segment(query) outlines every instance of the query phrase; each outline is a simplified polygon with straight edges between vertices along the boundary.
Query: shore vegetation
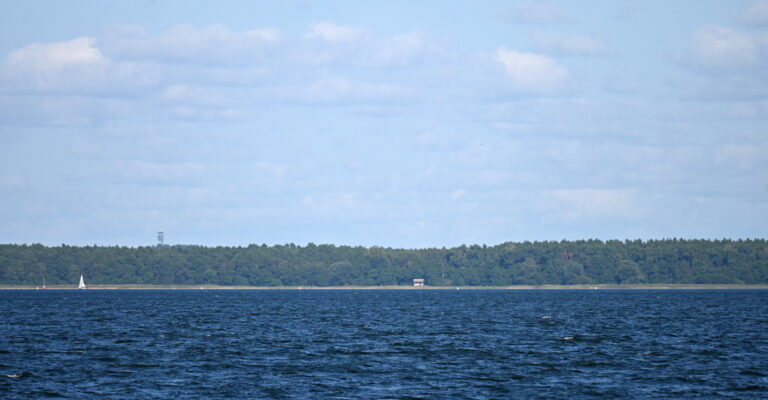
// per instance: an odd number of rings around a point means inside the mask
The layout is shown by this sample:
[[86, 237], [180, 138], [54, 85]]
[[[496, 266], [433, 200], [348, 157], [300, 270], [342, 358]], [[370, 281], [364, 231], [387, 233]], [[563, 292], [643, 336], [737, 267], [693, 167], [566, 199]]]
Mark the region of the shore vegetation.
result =
[[87, 246], [0, 245], [0, 285], [38, 287], [45, 282], [49, 287], [75, 284], [83, 273], [88, 285], [129, 285], [140, 288], [145, 285], [255, 287], [328, 287], [410, 286], [414, 278], [423, 278], [428, 287], [540, 287], [544, 285], [679, 285], [768, 285], [768, 244], [765, 239], [729, 240], [698, 240], [666, 239], [661, 240], [592, 240], [528, 242], [508, 242], [493, 246], [475, 245], [446, 248], [408, 249], [322, 245], [252, 245], [243, 247], [165, 246], [129, 247]]

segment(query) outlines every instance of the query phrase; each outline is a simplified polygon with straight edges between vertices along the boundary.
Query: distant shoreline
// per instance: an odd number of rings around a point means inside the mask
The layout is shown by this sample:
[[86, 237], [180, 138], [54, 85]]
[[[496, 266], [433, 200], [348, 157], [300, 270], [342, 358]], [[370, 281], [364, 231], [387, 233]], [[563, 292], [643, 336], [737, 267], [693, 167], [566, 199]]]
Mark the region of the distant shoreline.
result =
[[[606, 290], [663, 290], [700, 289], [717, 290], [740, 289], [768, 289], [768, 284], [745, 285], [735, 284], [626, 284], [560, 285], [539, 285], [535, 286], [525, 285], [503, 286], [428, 286], [418, 287], [401, 285], [385, 286], [331, 286], [327, 287], [309, 286], [278, 286], [274, 287], [256, 286], [187, 285], [132, 285], [105, 284], [101, 285], [90, 285], [87, 290]], [[28, 286], [0, 285], [0, 290], [78, 290], [76, 285], [56, 285], [48, 286], [44, 289], [38, 286]]]

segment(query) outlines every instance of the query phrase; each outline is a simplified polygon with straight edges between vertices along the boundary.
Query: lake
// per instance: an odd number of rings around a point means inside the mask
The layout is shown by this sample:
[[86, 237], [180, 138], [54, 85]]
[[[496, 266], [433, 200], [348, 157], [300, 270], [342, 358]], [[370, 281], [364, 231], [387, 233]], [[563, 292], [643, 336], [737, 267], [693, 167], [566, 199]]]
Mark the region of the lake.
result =
[[649, 398], [768, 398], [768, 291], [764, 290], [187, 290], [0, 290], [0, 398], [301, 398], [611, 398], [624, 397]]

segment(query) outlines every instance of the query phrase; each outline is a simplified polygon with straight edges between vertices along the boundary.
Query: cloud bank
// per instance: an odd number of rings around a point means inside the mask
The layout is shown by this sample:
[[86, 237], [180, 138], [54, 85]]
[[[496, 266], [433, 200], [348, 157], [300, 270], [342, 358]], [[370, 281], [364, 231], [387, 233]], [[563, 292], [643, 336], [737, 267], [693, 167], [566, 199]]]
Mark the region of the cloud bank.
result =
[[[0, 203], [0, 241], [146, 244], [161, 225], [172, 243], [230, 244], [304, 242], [419, 247], [524, 240], [687, 236], [738, 237], [763, 234], [768, 207], [768, 182], [762, 172], [768, 168], [768, 77], [761, 2], [733, 11], [731, 21], [715, 13], [688, 15], [685, 28], [656, 25], [647, 16], [668, 10], [655, 4], [639, 5], [631, 20], [616, 23], [613, 4], [596, 13], [538, 2], [517, 2], [511, 6], [503, 4], [478, 3], [475, 13], [423, 10], [384, 26], [342, 13], [318, 11], [288, 18], [262, 18], [261, 22], [167, 25], [115, 25], [98, 34], [63, 36], [47, 42], [25, 42], [6, 52], [0, 64]], [[665, 42], [637, 42], [637, 37], [669, 37]]]

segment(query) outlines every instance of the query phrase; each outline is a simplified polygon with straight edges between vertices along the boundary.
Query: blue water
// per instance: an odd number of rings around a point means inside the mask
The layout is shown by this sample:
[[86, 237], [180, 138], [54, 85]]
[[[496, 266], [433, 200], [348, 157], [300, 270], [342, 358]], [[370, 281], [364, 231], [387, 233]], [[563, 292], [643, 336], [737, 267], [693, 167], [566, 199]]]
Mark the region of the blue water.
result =
[[0, 291], [0, 398], [323, 398], [690, 398], [768, 398], [768, 291], [493, 291], [487, 290], [337, 291], [47, 291]]

